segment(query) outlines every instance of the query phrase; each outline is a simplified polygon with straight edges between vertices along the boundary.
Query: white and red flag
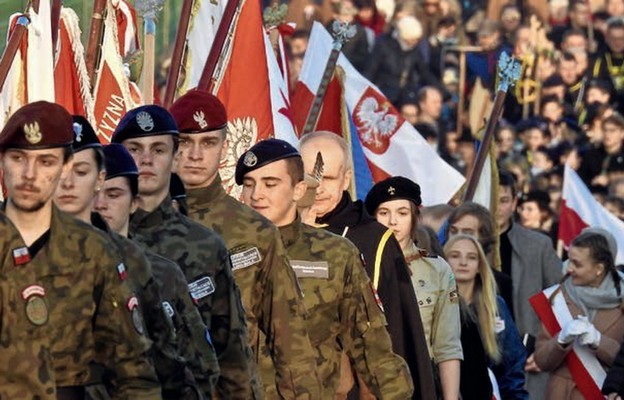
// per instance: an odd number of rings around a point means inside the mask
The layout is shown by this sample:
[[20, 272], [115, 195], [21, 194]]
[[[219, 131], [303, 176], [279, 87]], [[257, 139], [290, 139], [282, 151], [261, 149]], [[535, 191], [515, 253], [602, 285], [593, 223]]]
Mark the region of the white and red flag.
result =
[[[378, 88], [356, 71], [345, 56], [340, 54], [337, 65], [344, 71], [344, 92], [337, 98], [344, 98], [350, 121], [350, 140], [353, 150], [353, 157], [355, 165], [356, 189], [358, 197], [362, 197], [372, 184], [392, 176], [400, 175], [411, 179], [423, 187], [423, 205], [433, 205], [448, 202], [460, 188], [465, 180], [462, 175], [445, 162], [415, 129], [401, 117], [399, 113]], [[293, 107], [301, 115], [307, 115], [320, 84], [323, 72], [332, 48], [332, 39], [330, 35], [320, 23], [314, 23], [299, 79], [293, 98]], [[335, 95], [329, 98], [335, 104], [328, 106], [325, 102], [324, 107], [334, 111], [340, 109]], [[368, 168], [372, 182], [358, 181], [358, 175], [367, 175], [363, 168]], [[335, 126], [345, 126], [341, 121], [335, 121]], [[357, 165], [360, 154], [365, 161]]]
[[113, 132], [120, 120], [127, 111], [139, 105], [140, 101], [133, 100], [128, 76], [125, 70], [118, 40], [118, 24], [115, 10], [112, 4], [108, 1], [106, 17], [104, 21], [104, 29], [101, 53], [95, 86], [93, 91], [94, 105], [95, 130], [102, 143], [109, 143]]
[[590, 191], [575, 171], [567, 165], [565, 166], [562, 199], [560, 209], [558, 239], [563, 242], [565, 248], [568, 248], [572, 240], [586, 227], [600, 227], [605, 229], [611, 233], [617, 241], [618, 249], [618, 253], [616, 257], [616, 264], [624, 264], [624, 222], [612, 214], [597, 201], [592, 195]]

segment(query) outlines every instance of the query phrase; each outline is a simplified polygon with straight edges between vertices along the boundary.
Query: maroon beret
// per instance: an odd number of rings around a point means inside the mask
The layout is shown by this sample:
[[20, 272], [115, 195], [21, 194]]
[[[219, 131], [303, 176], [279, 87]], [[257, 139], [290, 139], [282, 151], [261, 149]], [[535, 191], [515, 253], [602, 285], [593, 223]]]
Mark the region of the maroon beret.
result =
[[0, 149], [13, 148], [38, 149], [71, 146], [74, 138], [73, 125], [72, 116], [60, 105], [43, 101], [40, 101], [24, 105], [11, 116], [0, 134]]
[[224, 106], [217, 97], [205, 91], [193, 89], [181, 97], [170, 107], [170, 111], [176, 121], [180, 133], [198, 133], [218, 130], [226, 127], [227, 123], [227, 114]]

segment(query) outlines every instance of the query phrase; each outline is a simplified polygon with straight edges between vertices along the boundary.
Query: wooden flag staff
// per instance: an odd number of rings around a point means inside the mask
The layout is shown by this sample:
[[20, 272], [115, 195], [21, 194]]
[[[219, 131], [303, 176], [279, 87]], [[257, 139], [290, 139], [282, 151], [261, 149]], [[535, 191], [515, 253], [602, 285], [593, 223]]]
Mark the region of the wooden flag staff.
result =
[[164, 108], [169, 108], [173, 102], [178, 82], [182, 59], [184, 52], [194, 0], [184, 0], [181, 11], [179, 23], [177, 29], [170, 67], [168, 73], [166, 87], [163, 102]]
[[0, 61], [0, 92], [1, 92], [20, 45], [20, 44], [30, 22], [29, 18], [25, 15], [23, 15], [18, 18], [17, 23], [10, 37], [7, 45]]

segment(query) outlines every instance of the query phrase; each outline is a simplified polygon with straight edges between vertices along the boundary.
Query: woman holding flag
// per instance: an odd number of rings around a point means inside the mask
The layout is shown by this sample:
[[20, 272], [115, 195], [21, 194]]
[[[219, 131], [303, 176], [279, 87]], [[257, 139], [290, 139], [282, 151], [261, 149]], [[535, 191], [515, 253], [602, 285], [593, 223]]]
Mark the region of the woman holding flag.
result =
[[552, 399], [602, 399], [601, 388], [606, 376], [606, 372], [613, 363], [624, 337], [624, 310], [621, 277], [614, 264], [614, 251], [609, 247], [608, 232], [598, 233], [589, 231], [581, 233], [571, 243], [567, 273], [559, 284], [547, 289], [532, 297], [530, 301], [542, 323], [542, 332], [536, 342], [535, 361], [542, 370], [551, 372], [545, 398]]

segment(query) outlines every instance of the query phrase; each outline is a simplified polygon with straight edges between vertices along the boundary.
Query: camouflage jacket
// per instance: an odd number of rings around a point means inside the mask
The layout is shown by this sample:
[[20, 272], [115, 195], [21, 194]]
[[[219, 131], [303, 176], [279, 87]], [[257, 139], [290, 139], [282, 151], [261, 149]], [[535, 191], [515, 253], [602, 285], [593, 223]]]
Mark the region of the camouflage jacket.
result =
[[308, 329], [313, 346], [317, 352], [317, 365], [323, 380], [324, 392], [322, 398], [334, 398], [339, 381], [341, 352], [346, 353], [357, 372], [377, 398], [390, 399], [409, 399], [414, 391], [406, 362], [393, 352], [389, 335], [385, 328], [386, 320], [375, 298], [369, 280], [361, 262], [357, 248], [349, 241], [326, 231], [305, 225], [298, 219], [291, 224], [279, 228], [292, 266], [303, 289], [305, 305], [309, 312]]
[[[160, 386], [152, 365], [147, 355], [151, 342], [145, 335], [140, 302], [118, 273], [123, 264], [111, 249], [115, 248], [106, 236], [94, 228], [67, 215], [53, 207], [49, 238], [35, 256], [22, 263], [13, 271], [22, 275], [8, 295], [11, 302], [24, 305], [26, 313], [16, 329], [32, 331], [35, 326], [48, 325], [52, 359], [57, 387], [83, 386], [91, 381], [90, 364], [100, 364], [112, 371], [114, 378], [111, 397], [122, 399], [161, 399]], [[15, 265], [16, 253], [19, 258], [23, 253], [12, 251]], [[26, 248], [22, 240], [18, 249]]]
[[300, 291], [293, 271], [289, 266], [285, 248], [280, 238], [279, 231], [270, 221], [225, 193], [218, 177], [208, 188], [187, 190], [187, 202], [190, 217], [217, 232], [224, 239], [229, 250], [235, 278], [240, 289], [247, 320], [251, 343], [267, 397], [298, 398], [320, 398], [320, 382], [315, 372], [315, 356], [305, 326], [305, 312]]
[[255, 373], [255, 366], [249, 345], [244, 314], [239, 291], [232, 274], [228, 253], [224, 243], [218, 235], [176, 211], [172, 206], [170, 198], [166, 198], [157, 209], [150, 213], [140, 209], [131, 217], [130, 231], [132, 238], [147, 248], [164, 257], [177, 263], [184, 273], [191, 296], [198, 307], [203, 319], [209, 330], [219, 359], [220, 375], [216, 390], [221, 397], [232, 399], [252, 399], [252, 386], [250, 382]]
[[[132, 289], [137, 295], [143, 307], [145, 324], [149, 335], [153, 342], [151, 354], [161, 384], [163, 399], [202, 399], [202, 393], [187, 363], [200, 366], [198, 370], [213, 377], [214, 382], [218, 376], [218, 364], [215, 351], [206, 338], [206, 329], [196, 307], [190, 297], [184, 276], [176, 264], [149, 251], [144, 251], [137, 243], [110, 230], [98, 214], [92, 214], [92, 223], [107, 232], [117, 247], [126, 268], [117, 272], [125, 279], [126, 275]], [[207, 378], [208, 385], [214, 384]], [[186, 325], [187, 321], [193, 325]], [[197, 344], [193, 339], [199, 340]]]
[[[52, 330], [49, 323], [34, 324], [28, 321], [25, 312], [29, 312], [26, 308], [28, 303], [18, 295], [19, 288], [35, 281], [35, 276], [30, 268], [22, 269], [19, 257], [25, 246], [19, 233], [3, 212], [0, 212], [0, 249], [3, 259], [0, 268], [0, 361], [0, 400], [22, 399], [57, 400], [53, 366], [50, 354], [50, 334]], [[29, 308], [36, 309], [36, 303]]]

